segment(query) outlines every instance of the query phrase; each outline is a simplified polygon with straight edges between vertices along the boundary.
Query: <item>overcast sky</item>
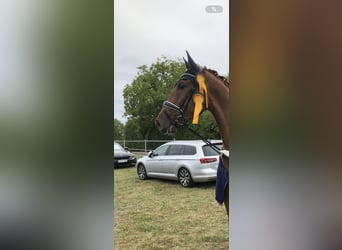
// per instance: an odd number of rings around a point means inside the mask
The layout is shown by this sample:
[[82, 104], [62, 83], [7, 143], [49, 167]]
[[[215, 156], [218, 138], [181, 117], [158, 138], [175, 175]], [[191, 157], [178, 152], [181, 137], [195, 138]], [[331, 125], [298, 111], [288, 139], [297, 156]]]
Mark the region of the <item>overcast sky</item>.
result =
[[[114, 0], [114, 117], [125, 123], [127, 119], [123, 117], [124, 109], [123, 90], [125, 85], [131, 83], [138, 71], [136, 68], [142, 65], [150, 65], [163, 55], [173, 59], [181, 58], [186, 56], [185, 50], [188, 50], [193, 59], [199, 64], [217, 70], [219, 74], [224, 75], [228, 74], [229, 62], [229, 28], [228, 21], [229, 5], [227, 0]], [[219, 5], [223, 7], [222, 13], [207, 13], [205, 8], [209, 5]]]

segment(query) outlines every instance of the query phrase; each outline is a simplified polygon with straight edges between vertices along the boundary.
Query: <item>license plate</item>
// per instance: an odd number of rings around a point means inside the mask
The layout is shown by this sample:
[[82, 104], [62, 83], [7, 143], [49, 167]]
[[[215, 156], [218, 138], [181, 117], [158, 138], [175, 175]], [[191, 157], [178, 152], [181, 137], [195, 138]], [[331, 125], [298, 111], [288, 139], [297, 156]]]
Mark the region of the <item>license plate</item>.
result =
[[129, 161], [126, 159], [122, 159], [124, 160], [118, 160], [118, 163], [123, 163]]

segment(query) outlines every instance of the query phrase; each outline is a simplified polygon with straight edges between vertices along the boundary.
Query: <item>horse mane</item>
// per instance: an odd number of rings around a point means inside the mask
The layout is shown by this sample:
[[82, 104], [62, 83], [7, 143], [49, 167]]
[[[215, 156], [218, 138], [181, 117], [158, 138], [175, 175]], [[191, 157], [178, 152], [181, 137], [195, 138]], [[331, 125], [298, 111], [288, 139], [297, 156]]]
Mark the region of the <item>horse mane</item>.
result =
[[217, 71], [212, 69], [206, 68], [205, 69], [207, 70], [211, 73], [216, 77], [220, 79], [224, 84], [226, 86], [229, 88], [229, 82], [227, 78], [223, 76], [219, 75]]

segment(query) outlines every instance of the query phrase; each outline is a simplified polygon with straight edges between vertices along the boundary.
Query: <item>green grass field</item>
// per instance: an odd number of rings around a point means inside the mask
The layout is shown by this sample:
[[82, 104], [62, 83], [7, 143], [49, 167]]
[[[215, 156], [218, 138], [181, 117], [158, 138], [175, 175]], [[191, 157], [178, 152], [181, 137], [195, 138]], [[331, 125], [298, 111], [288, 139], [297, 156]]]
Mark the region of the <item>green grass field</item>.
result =
[[192, 249], [196, 250], [201, 249], [228, 249], [228, 232], [227, 217], [224, 206], [218, 205], [215, 199], [215, 182], [209, 183], [197, 184], [191, 188], [182, 188], [178, 182], [164, 180], [150, 179], [143, 181], [139, 180], [136, 173], [136, 167], [130, 168], [114, 169], [114, 246], [115, 250], [138, 249]]

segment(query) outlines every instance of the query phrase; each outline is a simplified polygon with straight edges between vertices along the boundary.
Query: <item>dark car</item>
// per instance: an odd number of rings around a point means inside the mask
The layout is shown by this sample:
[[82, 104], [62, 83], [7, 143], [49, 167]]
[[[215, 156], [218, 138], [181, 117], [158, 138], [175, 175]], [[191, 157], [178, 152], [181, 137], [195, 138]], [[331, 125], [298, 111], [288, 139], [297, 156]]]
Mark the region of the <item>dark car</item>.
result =
[[115, 142], [114, 143], [114, 168], [121, 167], [126, 167], [135, 166], [137, 160], [136, 159], [135, 155], [124, 148], [119, 144]]

